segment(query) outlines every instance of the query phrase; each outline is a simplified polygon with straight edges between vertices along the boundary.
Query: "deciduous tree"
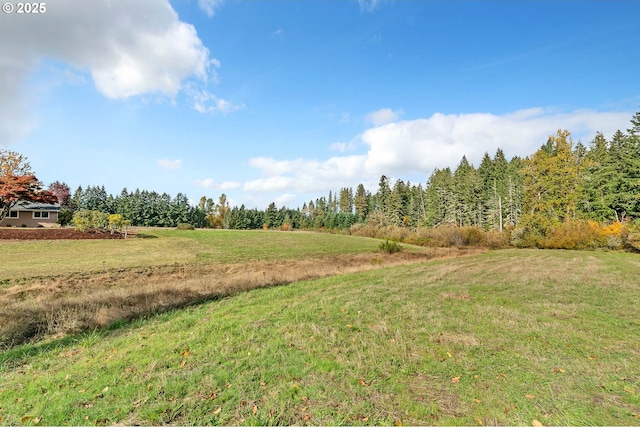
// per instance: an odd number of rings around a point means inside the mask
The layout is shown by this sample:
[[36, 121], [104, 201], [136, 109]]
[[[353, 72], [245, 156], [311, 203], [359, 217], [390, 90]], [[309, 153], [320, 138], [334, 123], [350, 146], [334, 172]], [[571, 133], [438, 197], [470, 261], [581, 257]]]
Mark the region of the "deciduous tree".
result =
[[2, 221], [11, 209], [20, 201], [31, 202], [53, 203], [56, 202], [56, 198], [51, 192], [42, 190], [42, 185], [32, 172], [26, 157], [16, 152], [5, 150], [0, 150], [0, 221]]

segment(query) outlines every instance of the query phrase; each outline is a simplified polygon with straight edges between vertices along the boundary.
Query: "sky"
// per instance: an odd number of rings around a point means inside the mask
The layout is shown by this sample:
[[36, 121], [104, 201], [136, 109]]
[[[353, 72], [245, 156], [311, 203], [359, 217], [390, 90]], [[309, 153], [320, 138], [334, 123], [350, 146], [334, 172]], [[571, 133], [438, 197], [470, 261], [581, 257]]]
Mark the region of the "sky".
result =
[[477, 168], [484, 154], [503, 150], [507, 158], [529, 156], [560, 128], [570, 130], [574, 141], [588, 144], [599, 130], [609, 139], [617, 129], [626, 130], [634, 113], [640, 110], [640, 2], [632, 0], [510, 0], [285, 0], [49, 0], [40, 14], [17, 13], [18, 1], [6, 0], [0, 15], [0, 148], [25, 154], [42, 183], [65, 182], [74, 190], [79, 186], [104, 185], [108, 193], [119, 194], [123, 188], [186, 194], [194, 204], [203, 196], [215, 199], [225, 192], [232, 205], [263, 209], [270, 203], [294, 208], [316, 198], [361, 183], [375, 193], [381, 175], [423, 185], [436, 168], [456, 167], [464, 154]]

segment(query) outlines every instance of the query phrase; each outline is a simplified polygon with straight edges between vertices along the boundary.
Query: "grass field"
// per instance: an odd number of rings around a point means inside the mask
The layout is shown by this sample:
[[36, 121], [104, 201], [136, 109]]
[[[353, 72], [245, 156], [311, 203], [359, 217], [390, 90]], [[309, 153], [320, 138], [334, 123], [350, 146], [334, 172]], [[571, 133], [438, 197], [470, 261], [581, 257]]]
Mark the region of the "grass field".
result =
[[349, 236], [309, 233], [199, 230], [195, 231], [157, 230], [138, 230], [138, 238], [125, 240], [33, 241], [1, 241], [3, 252], [11, 255], [0, 260], [0, 346], [5, 348], [35, 339], [104, 327], [114, 322], [142, 317], [204, 301], [226, 297], [252, 289], [290, 283], [296, 281], [415, 262], [436, 257], [464, 255], [470, 251], [405, 246], [403, 253], [391, 255], [378, 251], [379, 240]]
[[392, 425], [427, 424], [450, 425], [640, 425], [640, 321], [638, 317], [640, 257], [623, 253], [523, 250], [506, 250], [297, 282], [283, 287], [259, 289], [111, 328], [13, 348], [0, 353], [0, 423], [40, 425], [173, 424], [227, 424]]
[[242, 262], [308, 258], [375, 251], [380, 242], [374, 239], [317, 233], [216, 230], [205, 230], [183, 231], [160, 229], [139, 229], [138, 235], [145, 238], [132, 238], [124, 240], [88, 240], [84, 241], [62, 240], [34, 241], [0, 241], [0, 251], [11, 256], [3, 256], [1, 262], [0, 283], [12, 280], [77, 272], [100, 271], [136, 267], [143, 267], [172, 264], [221, 264]]

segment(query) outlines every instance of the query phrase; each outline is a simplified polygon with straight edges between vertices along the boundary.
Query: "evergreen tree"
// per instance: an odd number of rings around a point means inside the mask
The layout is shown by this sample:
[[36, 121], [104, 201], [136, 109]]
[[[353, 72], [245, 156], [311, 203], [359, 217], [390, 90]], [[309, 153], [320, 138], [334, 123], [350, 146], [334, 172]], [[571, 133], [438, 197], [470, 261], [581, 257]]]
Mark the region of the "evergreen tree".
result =
[[369, 196], [365, 189], [363, 184], [359, 184], [357, 187], [355, 196], [354, 200], [355, 210], [356, 215], [360, 221], [364, 221], [368, 215], [369, 207]]
[[389, 200], [391, 192], [390, 183], [389, 178], [384, 175], [382, 175], [379, 182], [378, 192], [375, 194], [376, 209], [386, 215], [388, 208]]
[[426, 220], [427, 225], [434, 227], [441, 225], [456, 225], [456, 216], [457, 202], [453, 185], [453, 176], [449, 167], [444, 169], [436, 169], [427, 182], [426, 197], [427, 201]]

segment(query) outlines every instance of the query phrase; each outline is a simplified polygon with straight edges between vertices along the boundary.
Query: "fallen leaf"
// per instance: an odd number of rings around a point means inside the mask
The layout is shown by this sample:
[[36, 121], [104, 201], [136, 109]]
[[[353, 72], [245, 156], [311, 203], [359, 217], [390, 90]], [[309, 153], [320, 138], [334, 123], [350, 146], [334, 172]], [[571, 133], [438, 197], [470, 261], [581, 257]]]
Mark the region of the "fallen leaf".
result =
[[459, 383], [461, 378], [461, 376], [456, 376], [458, 377], [453, 377], [451, 380], [452, 383]]
[[31, 416], [24, 416], [21, 418], [21, 422], [24, 423], [32, 418]]
[[182, 357], [186, 357], [189, 356], [190, 352], [189, 350], [186, 350], [182, 352], [181, 355]]
[[477, 399], [474, 398], [473, 401], [475, 403], [481, 403], [481, 400]]
[[308, 400], [309, 399], [305, 396], [302, 396], [301, 399], [302, 401], [307, 402]]
[[543, 424], [539, 421], [535, 419], [532, 422], [532, 426], [535, 427], [543, 427]]
[[476, 418], [476, 423], [477, 421], [478, 425], [483, 425], [483, 421], [479, 418]]
[[369, 385], [363, 380], [361, 378], [359, 381], [360, 385], [365, 386], [365, 387]]
[[535, 395], [529, 394], [528, 393], [525, 397], [529, 399], [535, 399]]
[[257, 410], [258, 410], [256, 405], [255, 404], [252, 408], [252, 412], [254, 416], [255, 415], [257, 414]]
[[184, 367], [186, 364], [186, 360], [184, 359], [180, 362], [179, 366], [182, 367]]
[[33, 419], [33, 423], [36, 424], [38, 424], [40, 422], [40, 418], [37, 417]]
[[557, 367], [556, 366], [553, 370], [554, 373], [565, 373], [566, 371], [564, 369]]
[[588, 357], [590, 358], [588, 359], [592, 360], [596, 360], [598, 358], [594, 355], [592, 355]]
[[397, 421], [396, 419], [395, 425], [398, 427], [402, 427], [403, 425], [402, 420], [398, 419]]
[[220, 413], [222, 408], [220, 407], [218, 408], [214, 411], [213, 410], [213, 415], [216, 415]]
[[103, 393], [108, 391], [109, 389], [108, 385], [107, 387], [105, 387], [102, 391]]
[[305, 421], [309, 421], [311, 419], [311, 415], [309, 414], [305, 414], [303, 418]]

